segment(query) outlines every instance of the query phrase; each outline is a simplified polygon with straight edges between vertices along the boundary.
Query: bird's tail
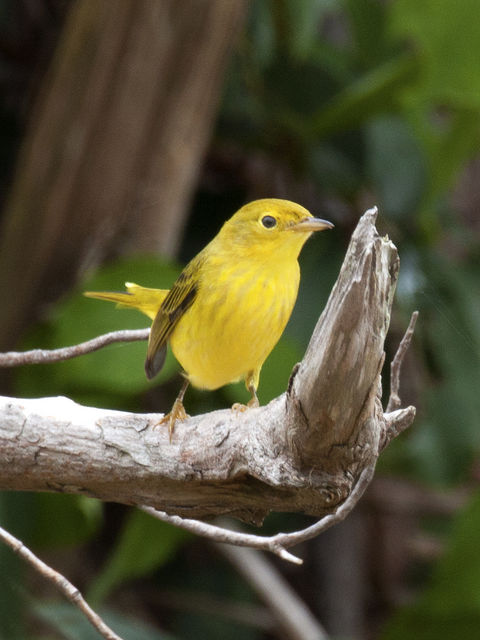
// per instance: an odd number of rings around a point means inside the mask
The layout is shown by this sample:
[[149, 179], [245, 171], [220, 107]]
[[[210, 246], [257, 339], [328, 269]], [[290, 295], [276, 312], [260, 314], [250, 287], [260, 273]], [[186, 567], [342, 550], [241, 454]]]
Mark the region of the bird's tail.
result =
[[153, 320], [155, 317], [169, 290], [165, 290], [143, 287], [134, 283], [125, 282], [126, 292], [102, 292], [88, 291], [83, 293], [87, 297], [115, 302], [119, 308], [136, 308]]

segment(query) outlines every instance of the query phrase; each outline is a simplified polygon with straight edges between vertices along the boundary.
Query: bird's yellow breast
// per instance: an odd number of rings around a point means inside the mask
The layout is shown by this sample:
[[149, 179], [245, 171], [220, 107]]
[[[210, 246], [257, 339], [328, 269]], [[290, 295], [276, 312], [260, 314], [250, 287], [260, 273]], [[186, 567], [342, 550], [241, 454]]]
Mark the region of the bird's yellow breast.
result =
[[291, 314], [297, 295], [299, 283], [299, 267], [296, 258], [267, 264], [245, 259], [236, 262], [229, 259], [223, 266], [216, 261], [205, 266], [195, 301], [181, 318], [171, 336], [170, 343], [174, 354], [186, 372], [192, 384], [200, 388], [213, 389], [246, 377], [250, 373], [259, 370], [268, 355], [279, 339]]

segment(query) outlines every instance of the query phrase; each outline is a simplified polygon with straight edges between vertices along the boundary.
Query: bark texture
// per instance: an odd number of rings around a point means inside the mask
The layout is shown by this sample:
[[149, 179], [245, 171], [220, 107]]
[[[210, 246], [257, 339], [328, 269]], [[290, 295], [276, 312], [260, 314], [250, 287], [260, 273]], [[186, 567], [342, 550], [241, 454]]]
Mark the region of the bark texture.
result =
[[414, 406], [384, 414], [381, 401], [381, 371], [384, 359], [384, 346], [399, 267], [398, 253], [389, 239], [380, 237], [375, 227], [375, 209], [366, 212], [354, 232], [340, 275], [316, 327], [302, 363], [294, 369], [287, 391], [266, 406], [240, 413], [224, 410], [194, 417], [177, 425], [170, 445], [166, 428], [155, 428], [159, 414], [134, 414], [83, 407], [65, 398], [47, 398], [38, 400], [2, 399], [0, 412], [0, 489], [39, 490], [81, 493], [105, 500], [153, 506], [163, 511], [197, 519], [226, 513], [259, 524], [270, 511], [296, 511], [318, 516], [329, 514], [349, 496], [363, 470], [372, 466], [387, 443], [414, 420]]

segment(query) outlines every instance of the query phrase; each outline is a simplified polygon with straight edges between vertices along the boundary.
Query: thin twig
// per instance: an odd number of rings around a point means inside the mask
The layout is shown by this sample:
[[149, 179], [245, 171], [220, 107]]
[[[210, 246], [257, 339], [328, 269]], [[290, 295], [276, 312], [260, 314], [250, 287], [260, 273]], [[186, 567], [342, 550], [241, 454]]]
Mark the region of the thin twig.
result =
[[61, 574], [50, 567], [41, 560], [18, 539], [0, 527], [0, 539], [18, 555], [32, 566], [45, 578], [53, 582], [72, 604], [76, 606], [86, 617], [102, 636], [108, 640], [122, 640], [122, 638], [109, 628], [98, 615], [86, 602], [78, 589], [72, 584]]
[[412, 314], [408, 327], [400, 343], [394, 358], [391, 364], [390, 389], [390, 394], [386, 412], [386, 414], [401, 408], [401, 402], [399, 394], [400, 382], [400, 372], [404, 357], [410, 345], [413, 335], [415, 326], [419, 312], [415, 310]]
[[152, 507], [144, 506], [139, 508], [162, 521], [169, 523], [198, 535], [208, 538], [217, 542], [249, 547], [272, 552], [283, 559], [299, 565], [303, 563], [302, 559], [287, 551], [288, 548], [317, 536], [331, 526], [343, 520], [352, 510], [364, 492], [374, 475], [375, 464], [371, 464], [362, 471], [355, 486], [345, 502], [340, 505], [335, 512], [326, 516], [314, 524], [302, 530], [290, 533], [281, 533], [267, 537], [233, 531], [200, 521], [167, 514]]
[[416, 410], [414, 406], [410, 406], [405, 408], [390, 412], [384, 414], [385, 428], [379, 444], [379, 453], [383, 451], [390, 443], [394, 439], [409, 427], [412, 423], [416, 414]]
[[164, 512], [148, 506], [141, 506], [140, 509], [158, 519], [188, 531], [195, 534], [209, 539], [218, 542], [250, 547], [270, 551], [286, 560], [299, 565], [303, 563], [302, 559], [295, 556], [277, 545], [273, 544], [275, 536], [266, 537], [231, 531], [218, 526], [206, 523], [201, 521], [168, 514]]
[[11, 367], [29, 364], [38, 364], [50, 362], [54, 362], [66, 360], [98, 350], [110, 344], [118, 342], [130, 342], [134, 341], [147, 340], [149, 335], [149, 328], [146, 329], [113, 331], [76, 345], [51, 350], [39, 349], [23, 352], [8, 352], [0, 354], [0, 367]]

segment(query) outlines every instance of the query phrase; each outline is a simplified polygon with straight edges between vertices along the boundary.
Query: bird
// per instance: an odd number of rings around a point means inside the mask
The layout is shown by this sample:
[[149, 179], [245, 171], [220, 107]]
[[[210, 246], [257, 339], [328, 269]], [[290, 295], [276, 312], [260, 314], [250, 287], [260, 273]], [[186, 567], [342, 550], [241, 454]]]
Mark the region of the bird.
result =
[[146, 377], [152, 380], [163, 367], [168, 344], [183, 369], [184, 381], [171, 410], [160, 422], [168, 424], [170, 442], [176, 422], [188, 418], [182, 401], [189, 384], [201, 389], [213, 390], [242, 379], [252, 397], [246, 405], [235, 404], [233, 408], [242, 410], [259, 406], [257, 392], [262, 365], [283, 333], [296, 301], [300, 278], [298, 256], [307, 239], [315, 232], [333, 228], [332, 222], [313, 216], [306, 208], [289, 200], [266, 198], [253, 201], [243, 206], [225, 222], [217, 234], [185, 267], [169, 290], [148, 288], [129, 282], [125, 282], [126, 292], [85, 292], [85, 296], [116, 302], [118, 307], [135, 307], [153, 320], [149, 336], [145, 365]]

